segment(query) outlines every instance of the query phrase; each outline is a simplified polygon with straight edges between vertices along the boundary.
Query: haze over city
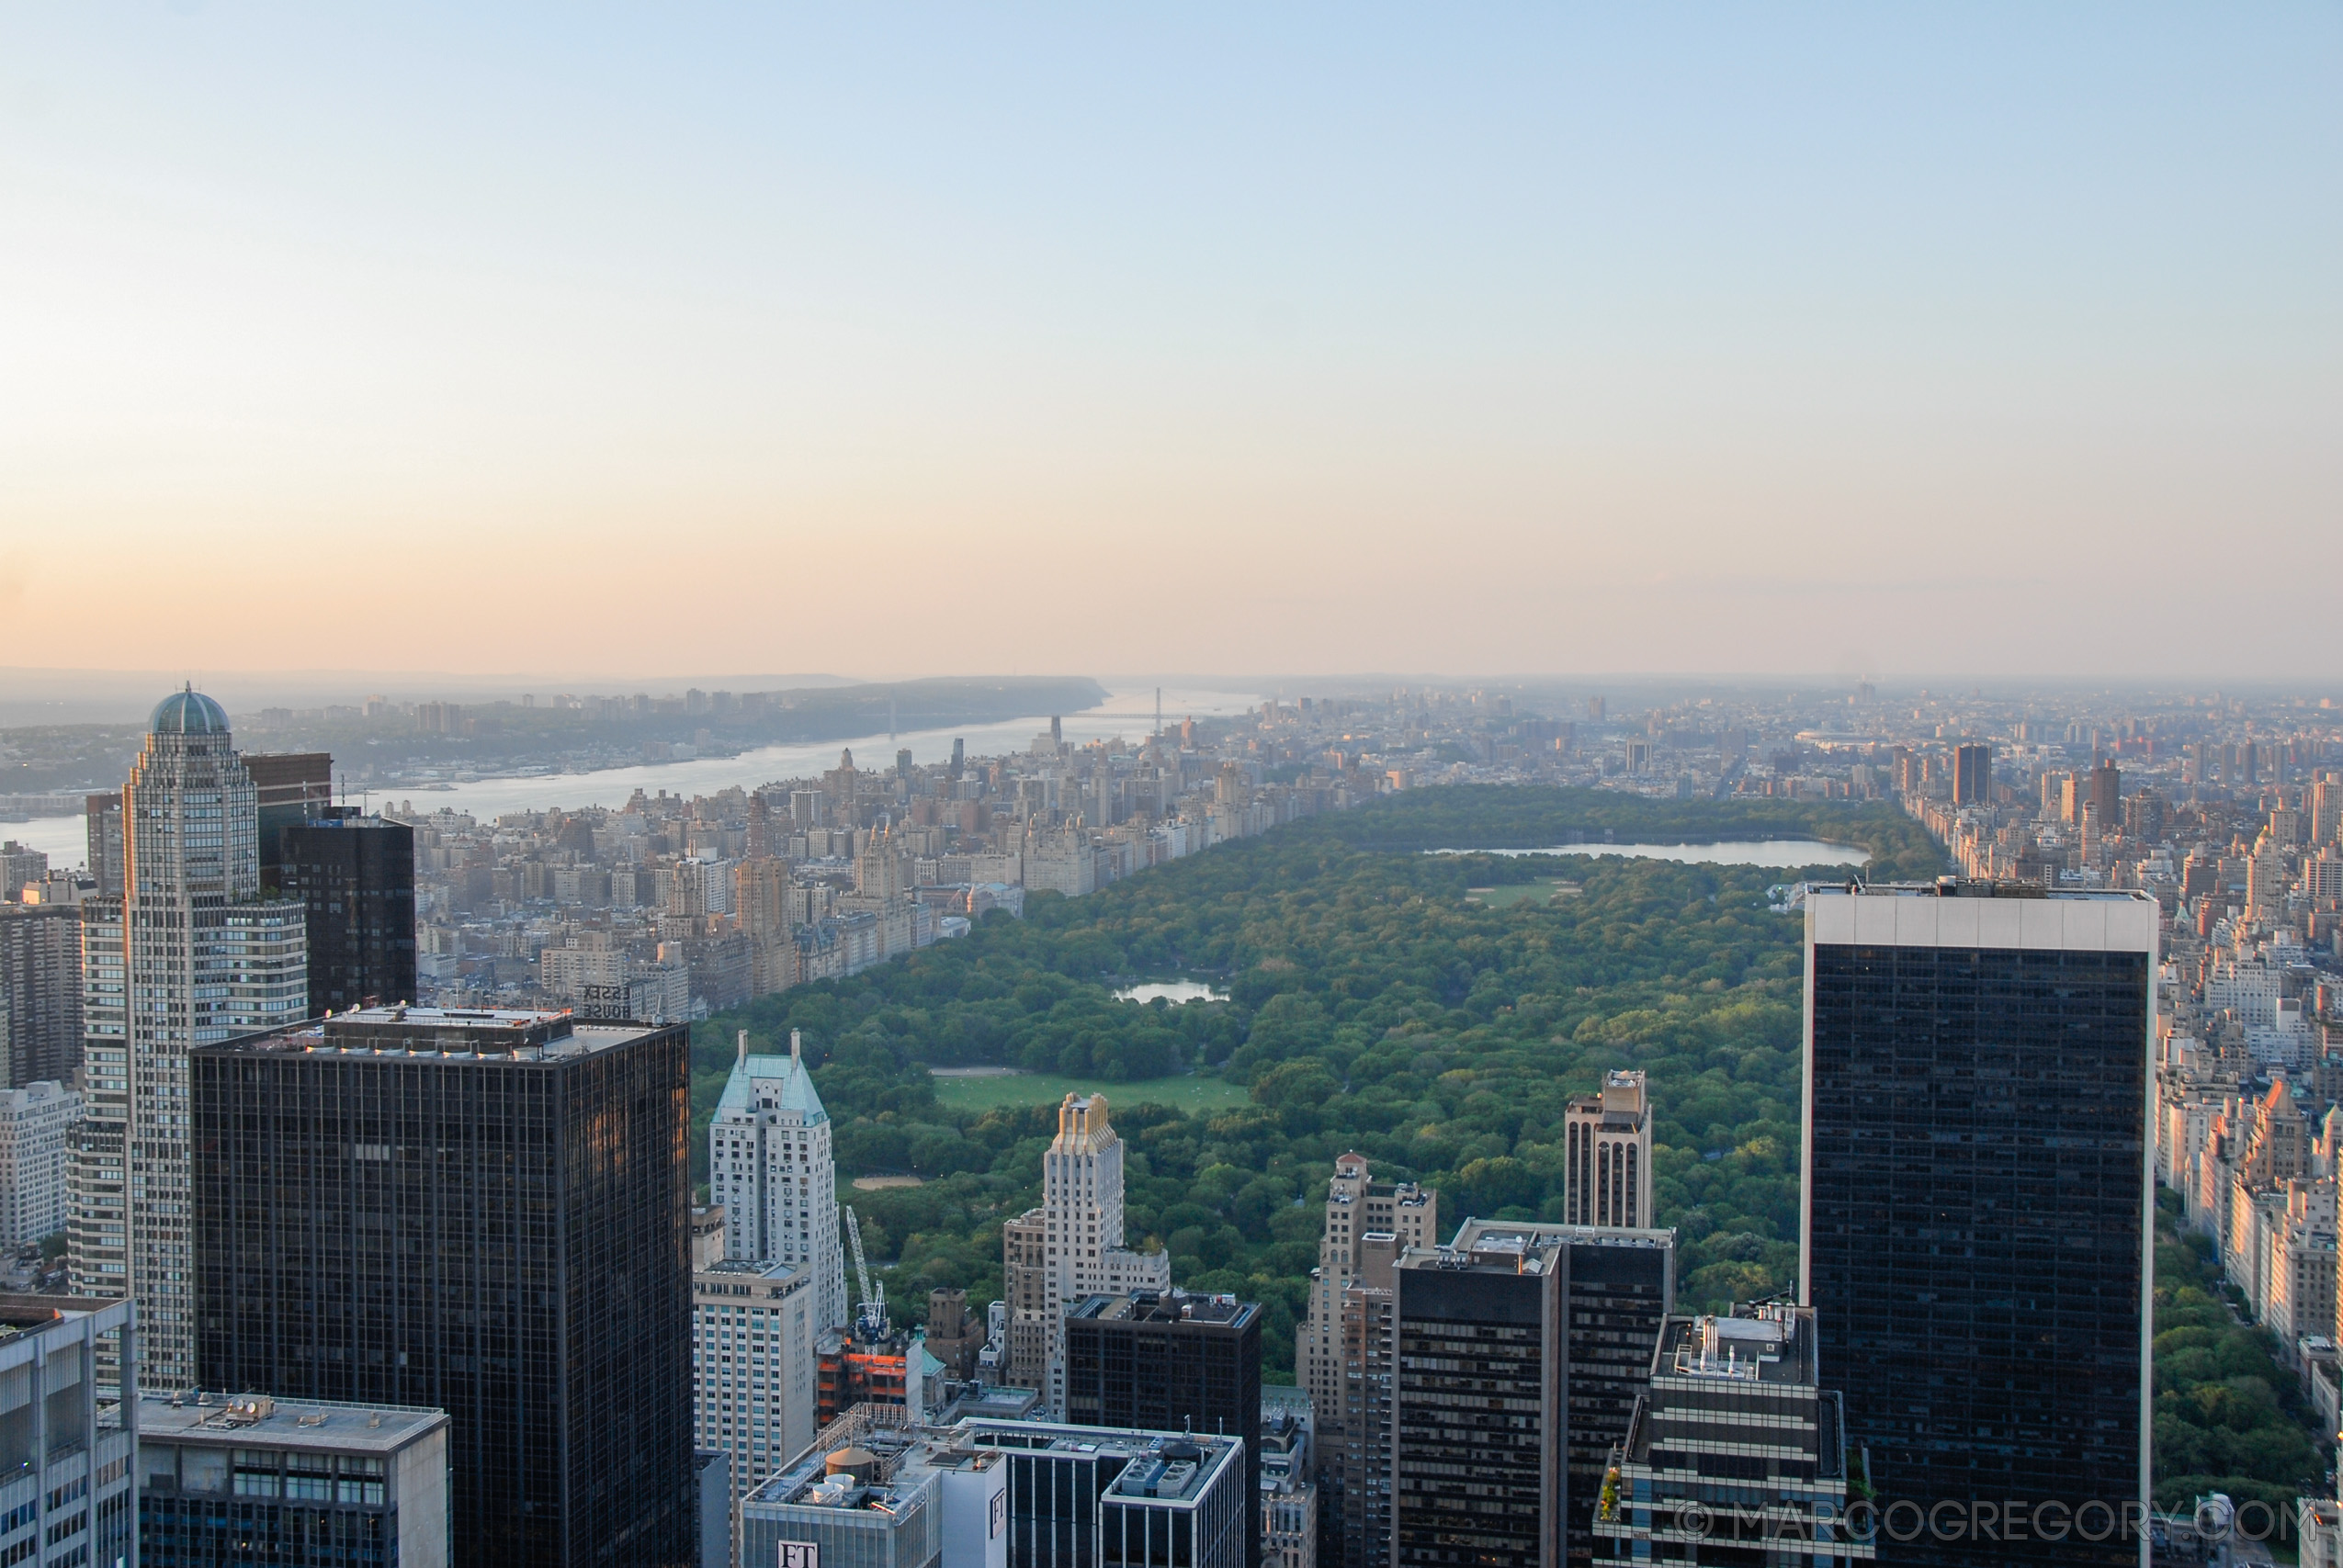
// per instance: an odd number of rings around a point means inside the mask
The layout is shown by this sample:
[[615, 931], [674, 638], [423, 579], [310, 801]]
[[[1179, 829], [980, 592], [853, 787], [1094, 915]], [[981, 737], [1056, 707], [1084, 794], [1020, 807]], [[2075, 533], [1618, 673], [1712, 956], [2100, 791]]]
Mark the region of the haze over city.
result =
[[[688, 17], [522, 6], [344, 10], [177, 4], [7, 9], [0, 29], [0, 594], [12, 663], [146, 670], [847, 671], [870, 678], [960, 671], [1618, 671], [2281, 675], [2337, 664], [2343, 201], [2331, 81], [2343, 26], [2333, 7], [2168, 8], [1357, 10], [696, 12]], [[2250, 609], [2205, 635], [2209, 582]]]
[[1958, 5], [636, 7], [0, 0], [0, 1568], [2343, 1568], [2343, 7]]

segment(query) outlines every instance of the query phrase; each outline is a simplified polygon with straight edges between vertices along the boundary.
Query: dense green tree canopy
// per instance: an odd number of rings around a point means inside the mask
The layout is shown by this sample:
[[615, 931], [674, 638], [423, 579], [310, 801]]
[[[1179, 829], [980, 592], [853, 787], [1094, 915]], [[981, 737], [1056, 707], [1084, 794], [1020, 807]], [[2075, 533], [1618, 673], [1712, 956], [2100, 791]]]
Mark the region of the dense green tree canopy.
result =
[[[1797, 874], [1589, 856], [1425, 855], [1424, 849], [1532, 848], [1568, 841], [1813, 837], [1866, 846], [1887, 874], [1934, 875], [1941, 859], [1918, 825], [1888, 808], [1797, 802], [1657, 802], [1589, 790], [1458, 787], [1414, 792], [1186, 858], [1080, 899], [1032, 896], [1024, 920], [991, 916], [972, 934], [849, 979], [796, 988], [709, 1021], [696, 1034], [695, 1159], [739, 1029], [768, 1049], [801, 1030], [833, 1119], [842, 1173], [911, 1172], [923, 1187], [852, 1193], [875, 1256], [890, 1258], [889, 1299], [915, 1313], [931, 1285], [959, 1285], [979, 1303], [1001, 1293], [1000, 1223], [1036, 1201], [1040, 1154], [1054, 1128], [1054, 1106], [956, 1115], [938, 1104], [931, 1065], [1002, 1064], [1088, 1077], [1115, 1102], [1115, 1084], [1194, 1069], [1249, 1085], [1250, 1106], [1196, 1117], [1149, 1105], [1117, 1105], [1113, 1118], [1127, 1141], [1127, 1229], [1133, 1242], [1169, 1247], [1178, 1283], [1261, 1299], [1270, 1314], [1264, 1351], [1273, 1372], [1288, 1369], [1334, 1156], [1356, 1148], [1385, 1176], [1438, 1186], [1443, 1231], [1466, 1215], [1558, 1217], [1563, 1106], [1613, 1066], [1647, 1069], [1657, 1102], [1658, 1220], [1681, 1230], [1682, 1295], [1708, 1305], [1776, 1290], [1795, 1278], [1800, 923], [1770, 908], [1769, 886]], [[1117, 983], [1181, 975], [1209, 976], [1230, 992], [1228, 1002], [1138, 1005], [1112, 998]], [[1539, 897], [1474, 903], [1467, 889], [1534, 885]], [[1571, 885], [1550, 900], [1541, 879]]]

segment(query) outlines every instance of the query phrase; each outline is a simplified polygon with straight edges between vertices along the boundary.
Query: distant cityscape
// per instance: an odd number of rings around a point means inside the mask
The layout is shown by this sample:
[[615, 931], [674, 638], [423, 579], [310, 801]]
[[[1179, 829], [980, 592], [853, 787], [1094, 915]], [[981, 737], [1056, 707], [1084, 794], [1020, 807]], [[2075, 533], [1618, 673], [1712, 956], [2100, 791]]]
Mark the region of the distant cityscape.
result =
[[[919, 760], [858, 734], [819, 771], [686, 795], [662, 788], [483, 816], [430, 803], [430, 767], [347, 766], [330, 750], [242, 748], [311, 720], [270, 711], [249, 729], [192, 686], [161, 700], [120, 778], [78, 777], [83, 855], [0, 845], [0, 1224], [15, 1270], [0, 1313], [0, 1421], [22, 1472], [0, 1495], [0, 1562], [278, 1562], [1034, 1565], [1080, 1562], [1203, 1568], [1746, 1562], [1908, 1563], [2210, 1562], [2257, 1497], [2202, 1497], [2183, 1520], [2150, 1508], [2158, 1213], [2193, 1234], [2329, 1433], [2343, 1422], [2337, 1198], [2343, 1124], [2343, 717], [2329, 699], [1884, 694], [1864, 682], [1833, 695], [1683, 697], [1614, 713], [1609, 695], [1487, 686], [1270, 698], [1237, 715], [1149, 714], [1128, 736], [1077, 740], [1052, 716], [1013, 749]], [[807, 1043], [736, 1039], [692, 1180], [693, 1024], [811, 983], [842, 979], [1235, 842], [1427, 789], [1601, 790], [1676, 807], [1776, 801], [1905, 815], [1945, 852], [1937, 882], [1873, 882], [1860, 863], [1775, 890], [1806, 931], [1800, 1284], [1794, 1296], [1683, 1313], [1647, 1073], [1623, 1059], [1564, 1116], [1558, 1219], [1443, 1213], [1440, 1191], [1343, 1154], [1328, 1179], [1290, 1386], [1263, 1385], [1260, 1303], [1186, 1288], [1161, 1242], [1128, 1233], [1115, 1086], [1065, 1094], [1031, 1149], [1037, 1202], [1001, 1221], [1002, 1298], [944, 1288], [891, 1307], [873, 1276]], [[696, 692], [620, 704], [618, 716], [693, 723], [691, 739], [635, 739], [626, 761], [672, 763], [771, 734], [787, 704]], [[314, 716], [485, 739], [515, 734], [511, 705], [418, 704]], [[2343, 1513], [2315, 1494], [2285, 1515], [2307, 1562], [2343, 1551]], [[529, 741], [508, 767], [601, 768], [622, 751]], [[555, 728], [610, 722], [614, 699], [560, 697]], [[1432, 847], [1626, 852], [1609, 832], [1559, 842]]]

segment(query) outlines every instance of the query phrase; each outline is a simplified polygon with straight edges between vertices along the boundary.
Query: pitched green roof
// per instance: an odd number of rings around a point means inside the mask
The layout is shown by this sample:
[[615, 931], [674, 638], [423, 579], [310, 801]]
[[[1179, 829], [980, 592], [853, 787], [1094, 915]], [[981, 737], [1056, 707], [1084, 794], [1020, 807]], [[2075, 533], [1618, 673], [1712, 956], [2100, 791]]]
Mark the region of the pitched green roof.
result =
[[[746, 1113], [763, 1110], [760, 1101], [769, 1092], [776, 1110], [801, 1111], [807, 1123], [827, 1121], [827, 1114], [807, 1069], [785, 1055], [754, 1055], [735, 1062], [717, 1110]], [[758, 1083], [777, 1084], [777, 1090], [759, 1091]]]

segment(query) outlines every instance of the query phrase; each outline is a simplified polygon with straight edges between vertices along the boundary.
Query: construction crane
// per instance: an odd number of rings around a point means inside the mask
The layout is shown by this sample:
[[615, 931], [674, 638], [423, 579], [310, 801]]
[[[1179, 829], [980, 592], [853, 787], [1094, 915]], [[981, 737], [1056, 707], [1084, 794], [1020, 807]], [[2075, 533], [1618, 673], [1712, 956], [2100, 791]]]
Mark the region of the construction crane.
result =
[[885, 1304], [883, 1282], [875, 1290], [867, 1269], [860, 1227], [854, 1207], [848, 1205], [843, 1208], [861, 1301], [855, 1318], [856, 1334], [870, 1338], [885, 1337], [889, 1330]]

